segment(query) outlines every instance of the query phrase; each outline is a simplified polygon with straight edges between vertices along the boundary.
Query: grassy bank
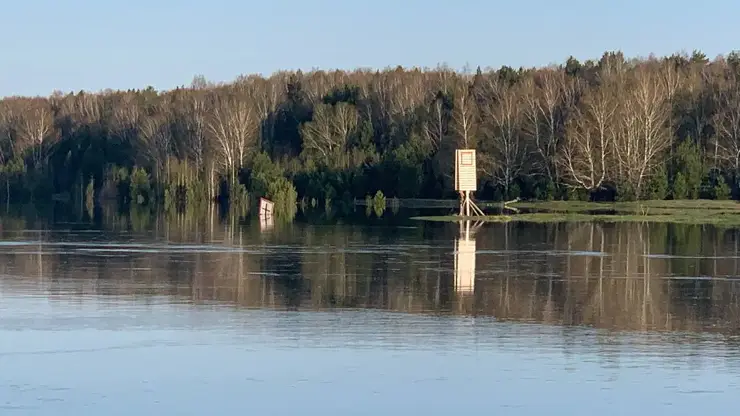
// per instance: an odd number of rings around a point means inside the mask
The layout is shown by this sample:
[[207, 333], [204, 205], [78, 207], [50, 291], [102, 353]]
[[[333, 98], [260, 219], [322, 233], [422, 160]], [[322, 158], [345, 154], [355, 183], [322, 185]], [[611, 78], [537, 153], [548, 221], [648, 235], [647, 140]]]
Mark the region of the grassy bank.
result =
[[509, 205], [522, 211], [518, 213], [507, 213], [507, 215], [494, 215], [482, 217], [439, 216], [416, 217], [413, 219], [430, 221], [453, 222], [468, 220], [488, 222], [530, 222], [534, 223], [573, 222], [661, 222], [692, 224], [706, 224], [726, 226], [740, 226], [740, 203], [734, 201], [680, 200], [678, 201], [651, 201], [607, 203], [573, 202], [563, 201], [541, 202], [520, 202]]
[[563, 201], [519, 202], [508, 205], [514, 208], [522, 209], [527, 211], [569, 213], [588, 213], [611, 212], [623, 214], [637, 214], [641, 215], [662, 214], [677, 214], [700, 211], [710, 214], [715, 214], [719, 212], [730, 214], [740, 214], [740, 204], [736, 201], [724, 200], [657, 200], [655, 201], [621, 202], [602, 203], [598, 202]]

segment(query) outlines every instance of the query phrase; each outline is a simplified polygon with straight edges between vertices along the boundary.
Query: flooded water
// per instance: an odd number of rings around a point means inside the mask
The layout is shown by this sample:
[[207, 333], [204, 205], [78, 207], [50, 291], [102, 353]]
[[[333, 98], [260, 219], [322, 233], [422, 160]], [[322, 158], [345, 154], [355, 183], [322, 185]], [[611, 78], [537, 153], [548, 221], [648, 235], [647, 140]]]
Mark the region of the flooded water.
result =
[[0, 415], [169, 415], [242, 414], [279, 415], [330, 412], [352, 415], [539, 414], [553, 412], [574, 415], [673, 414], [732, 414], [740, 404], [740, 232], [703, 226], [628, 224], [491, 224], [478, 227], [408, 221], [401, 224], [295, 224], [262, 229], [259, 224], [236, 225], [215, 222], [155, 221], [135, 231], [128, 225], [40, 224], [0, 219]]

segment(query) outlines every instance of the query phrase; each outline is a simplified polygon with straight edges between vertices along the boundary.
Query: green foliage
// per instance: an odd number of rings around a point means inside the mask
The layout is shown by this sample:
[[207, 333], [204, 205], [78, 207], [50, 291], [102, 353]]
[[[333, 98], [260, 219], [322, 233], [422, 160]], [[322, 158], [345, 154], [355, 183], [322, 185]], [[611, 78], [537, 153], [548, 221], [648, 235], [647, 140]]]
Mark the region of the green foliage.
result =
[[252, 167], [249, 176], [249, 190], [257, 197], [266, 197], [269, 193], [270, 182], [275, 180], [278, 178], [283, 177], [283, 173], [279, 167], [271, 161], [268, 155], [264, 153], [258, 153], [252, 161]]
[[566, 194], [566, 200], [571, 201], [588, 201], [590, 196], [589, 192], [585, 189], [578, 187], [579, 188], [568, 187]]
[[688, 185], [685, 177], [682, 172], [678, 172], [674, 177], [672, 193], [672, 198], [675, 200], [687, 199], [689, 192]]
[[390, 153], [383, 161], [379, 170], [383, 173], [382, 183], [395, 183], [396, 196], [402, 198], [414, 198], [419, 197], [422, 191], [423, 180], [424, 176], [423, 165], [424, 160], [428, 157], [429, 150], [425, 148], [420, 139], [414, 136], [408, 142], [403, 144]]
[[509, 200], [513, 200], [520, 197], [521, 195], [521, 188], [519, 184], [518, 183], [514, 183], [509, 186], [508, 191], [507, 199]]
[[110, 175], [112, 180], [116, 182], [123, 182], [128, 180], [129, 178], [129, 174], [128, 170], [124, 167], [113, 166], [110, 170]]
[[212, 202], [203, 197], [207, 194], [207, 187], [205, 182], [198, 179], [191, 182], [188, 186], [186, 192], [186, 202], [189, 207], [201, 208], [204, 203]]
[[145, 205], [151, 202], [152, 198], [151, 180], [149, 175], [142, 167], [135, 167], [131, 174], [130, 197], [132, 202], [137, 205]]
[[4, 166], [3, 173], [11, 175], [21, 175], [27, 173], [27, 168], [24, 160], [20, 157], [16, 157], [8, 161]]
[[151, 207], [145, 205], [137, 204], [131, 204], [129, 211], [129, 217], [130, 225], [133, 230], [138, 232], [151, 229], [154, 216], [151, 214], [153, 213]]
[[86, 188], [85, 197], [85, 203], [87, 211], [89, 216], [92, 217], [93, 215], [95, 204], [95, 193], [94, 178], [90, 177], [88, 184]]
[[270, 199], [274, 204], [275, 216], [284, 219], [288, 219], [292, 220], [297, 212], [298, 195], [295, 187], [292, 182], [287, 179], [278, 165], [272, 162], [267, 153], [258, 153], [252, 161], [252, 167], [249, 178], [249, 188], [252, 194], [256, 197], [264, 197]]
[[232, 214], [236, 215], [241, 216], [247, 215], [249, 211], [250, 201], [250, 196], [246, 186], [240, 183], [237, 183], [232, 186], [230, 190], [229, 201], [229, 208]]
[[382, 192], [382, 191], [378, 190], [372, 199], [372, 205], [374, 213], [379, 217], [382, 216], [387, 206], [386, 198]]
[[550, 201], [556, 198], [557, 192], [556, 186], [554, 181], [548, 178], [535, 184], [534, 193], [534, 199], [541, 200]]
[[647, 199], [654, 200], [663, 200], [667, 198], [669, 190], [668, 177], [667, 170], [665, 164], [660, 164], [649, 181], [647, 192]]
[[164, 208], [166, 212], [176, 212], [178, 203], [177, 205], [178, 200], [177, 195], [177, 187], [174, 185], [169, 183], [165, 185], [163, 198], [164, 204]]
[[689, 138], [685, 140], [677, 147], [674, 159], [674, 169], [675, 175], [682, 174], [685, 182], [685, 193], [684, 198], [693, 199], [699, 198], [700, 194], [701, 186], [704, 174], [704, 167], [702, 161], [702, 155], [699, 145]]
[[730, 199], [731, 195], [731, 189], [722, 175], [718, 175], [716, 182], [713, 188], [713, 199], [721, 200], [725, 200]]
[[704, 178], [702, 185], [702, 198], [706, 199], [725, 200], [730, 199], [732, 194], [732, 189], [728, 184], [722, 172], [716, 169], [711, 169]]
[[325, 200], [324, 211], [326, 218], [332, 218], [334, 213], [333, 204], [331, 203], [332, 202], [327, 200], [326, 202]]
[[24, 176], [27, 171], [23, 158], [18, 157], [7, 161], [4, 165], [0, 165], [0, 173], [4, 179], [5, 191], [0, 198], [5, 199], [6, 203], [10, 203], [12, 198], [11, 191], [13, 189], [23, 185], [22, 182]]
[[272, 200], [274, 204], [275, 214], [276, 217], [288, 220], [292, 220], [295, 216], [297, 211], [297, 201], [298, 197], [296, 189], [291, 182], [284, 177], [281, 176], [270, 182], [268, 186], [268, 190], [267, 194], [268, 198]]
[[115, 199], [122, 205], [128, 203], [131, 197], [130, 192], [130, 178], [128, 168], [113, 165], [107, 169], [101, 193], [103, 194], [102, 198], [109, 197]]
[[623, 202], [635, 201], [637, 198], [637, 192], [634, 186], [627, 182], [623, 182], [617, 186], [616, 201]]

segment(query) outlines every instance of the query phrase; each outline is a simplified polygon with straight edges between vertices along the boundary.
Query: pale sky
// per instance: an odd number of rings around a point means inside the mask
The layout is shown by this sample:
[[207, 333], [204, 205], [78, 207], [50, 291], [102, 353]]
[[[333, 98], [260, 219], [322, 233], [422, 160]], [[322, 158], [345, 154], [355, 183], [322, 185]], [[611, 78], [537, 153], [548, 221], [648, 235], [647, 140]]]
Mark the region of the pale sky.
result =
[[701, 50], [711, 58], [740, 47], [740, 27], [736, 23], [740, 2], [727, 0], [706, 0], [701, 2], [682, 0], [572, 0], [568, 2], [541, 0], [504, 1], [486, 0], [353, 0], [274, 0], [270, 1], [200, 0], [0, 0], [0, 36], [4, 43], [0, 55], [0, 95], [47, 95], [56, 89], [64, 91], [141, 88], [151, 85], [160, 90], [190, 83], [194, 75], [202, 74], [210, 81], [230, 81], [240, 74], [258, 73], [269, 74], [280, 69], [352, 69], [358, 67], [429, 66], [446, 63], [452, 67], [538, 66], [564, 62], [570, 54], [580, 59], [599, 58], [605, 50], [621, 49], [628, 57]]

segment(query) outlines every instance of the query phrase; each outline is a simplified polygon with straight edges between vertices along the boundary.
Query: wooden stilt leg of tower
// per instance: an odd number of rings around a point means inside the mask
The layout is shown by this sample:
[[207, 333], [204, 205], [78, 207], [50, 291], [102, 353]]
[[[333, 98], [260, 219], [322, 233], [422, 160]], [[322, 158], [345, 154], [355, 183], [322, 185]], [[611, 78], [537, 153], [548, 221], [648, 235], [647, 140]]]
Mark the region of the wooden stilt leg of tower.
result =
[[476, 216], [485, 216], [484, 212], [474, 203], [470, 199], [470, 203], [473, 210]]
[[470, 217], [471, 216], [483, 216], [485, 215], [481, 209], [473, 202], [470, 196], [470, 191], [461, 191], [460, 212], [460, 216]]

